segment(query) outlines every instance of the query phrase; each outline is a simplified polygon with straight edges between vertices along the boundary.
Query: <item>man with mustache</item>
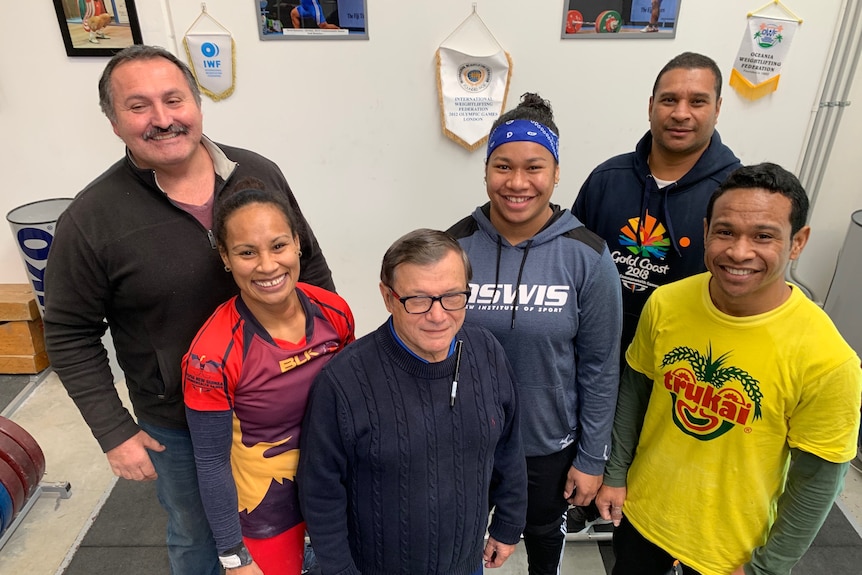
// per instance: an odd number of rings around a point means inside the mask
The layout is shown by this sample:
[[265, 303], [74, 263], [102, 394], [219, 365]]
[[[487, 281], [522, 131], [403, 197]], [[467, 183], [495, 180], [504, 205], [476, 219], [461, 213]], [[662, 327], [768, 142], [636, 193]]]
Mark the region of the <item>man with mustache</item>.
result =
[[[253, 175], [268, 189], [284, 193], [297, 216], [302, 248], [300, 281], [335, 290], [328, 265], [281, 171], [274, 163], [250, 151], [214, 143], [203, 135], [200, 92], [190, 69], [174, 55], [159, 47], [136, 45], [119, 52], [108, 63], [99, 82], [100, 106], [126, 147], [126, 155], [86, 187], [60, 217], [45, 274], [46, 295], [45, 336], [51, 363], [103, 450], [115, 474], [134, 481], [156, 480], [160, 502], [168, 514], [167, 543], [172, 575], [217, 575], [220, 571], [218, 555], [200, 499], [191, 441], [185, 418], [181, 381], [181, 359], [197, 330], [218, 305], [238, 293], [235, 282], [223, 267], [212, 232], [213, 206], [232, 183]], [[132, 418], [120, 401], [101, 339], [109, 326], [137, 420]]]
[[[664, 66], [656, 78], [648, 106], [650, 130], [640, 139], [634, 151], [611, 158], [595, 168], [584, 183], [571, 211], [584, 225], [606, 241], [618, 269], [622, 286], [623, 316], [621, 356], [632, 341], [640, 314], [648, 297], [657, 287], [704, 271], [702, 221], [710, 195], [731, 171], [741, 164], [729, 148], [723, 144], [715, 128], [720, 113], [722, 76], [715, 62], [707, 56], [686, 52], [675, 57]], [[569, 531], [581, 531], [586, 521], [598, 518], [597, 510], [576, 509], [569, 512]]]

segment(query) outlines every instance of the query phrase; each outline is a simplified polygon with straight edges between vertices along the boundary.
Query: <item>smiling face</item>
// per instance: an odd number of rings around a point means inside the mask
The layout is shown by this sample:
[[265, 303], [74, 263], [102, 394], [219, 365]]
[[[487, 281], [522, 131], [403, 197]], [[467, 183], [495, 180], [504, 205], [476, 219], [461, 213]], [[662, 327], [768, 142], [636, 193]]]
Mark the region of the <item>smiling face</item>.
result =
[[159, 57], [151, 59], [134, 60], [118, 65], [111, 75], [111, 87], [116, 120], [112, 121], [114, 132], [126, 144], [139, 167], [158, 171], [182, 165], [190, 160], [200, 145], [202, 134], [202, 112], [181, 70], [168, 60]]
[[532, 237], [544, 226], [551, 214], [549, 203], [559, 176], [559, 167], [550, 151], [538, 143], [526, 141], [519, 141], [499, 145], [488, 159], [486, 167], [486, 189], [491, 205], [491, 223], [513, 245]]
[[431, 362], [439, 362], [446, 358], [455, 335], [463, 324], [466, 312], [464, 308], [454, 311], [445, 311], [439, 301], [434, 302], [430, 310], [423, 314], [408, 314], [402, 304], [392, 293], [390, 286], [401, 297], [422, 295], [427, 296], [436, 296], [463, 291], [468, 288], [465, 268], [462, 257], [454, 251], [449, 251], [444, 257], [435, 263], [424, 265], [405, 263], [395, 267], [393, 286], [380, 285], [380, 290], [387, 310], [392, 314], [393, 324], [396, 333], [406, 346], [418, 356]]
[[252, 203], [237, 209], [225, 219], [225, 244], [221, 251], [221, 256], [226, 266], [230, 267], [234, 279], [240, 289], [241, 297], [254, 315], [276, 313], [291, 303], [296, 296], [294, 289], [300, 273], [298, 237], [294, 234], [283, 212], [276, 205], [265, 203]]
[[721, 99], [717, 97], [715, 90], [715, 76], [711, 70], [704, 68], [687, 69], [677, 68], [667, 72], [659, 79], [654, 96], [650, 97], [649, 106], [650, 129], [653, 139], [653, 151], [669, 158], [681, 156], [699, 155], [708, 145], [714, 131], [720, 111]]
[[806, 225], [793, 236], [790, 221], [791, 201], [781, 193], [756, 188], [728, 190], [715, 200], [711, 221], [705, 228], [705, 263], [712, 276], [710, 283], [710, 296], [718, 309], [727, 314], [740, 317], [761, 314], [776, 308], [790, 296], [790, 289], [784, 280], [784, 273], [789, 261], [798, 258], [809, 237], [810, 229]]

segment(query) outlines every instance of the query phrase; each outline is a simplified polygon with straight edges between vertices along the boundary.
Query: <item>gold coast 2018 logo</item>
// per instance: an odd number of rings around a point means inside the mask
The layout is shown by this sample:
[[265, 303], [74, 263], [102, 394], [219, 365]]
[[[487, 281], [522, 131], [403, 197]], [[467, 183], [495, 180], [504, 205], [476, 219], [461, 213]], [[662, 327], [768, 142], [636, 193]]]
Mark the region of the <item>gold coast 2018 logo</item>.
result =
[[664, 385], [671, 395], [673, 421], [682, 432], [703, 441], [714, 439], [726, 433], [736, 425], [746, 425], [751, 421], [760, 419], [762, 394], [759, 388], [759, 382], [743, 370], [733, 366], [726, 366], [729, 352], [713, 360], [711, 345], [705, 355], [689, 347], [675, 347], [663, 357], [661, 368], [684, 363], [688, 366], [678, 366], [664, 373]]

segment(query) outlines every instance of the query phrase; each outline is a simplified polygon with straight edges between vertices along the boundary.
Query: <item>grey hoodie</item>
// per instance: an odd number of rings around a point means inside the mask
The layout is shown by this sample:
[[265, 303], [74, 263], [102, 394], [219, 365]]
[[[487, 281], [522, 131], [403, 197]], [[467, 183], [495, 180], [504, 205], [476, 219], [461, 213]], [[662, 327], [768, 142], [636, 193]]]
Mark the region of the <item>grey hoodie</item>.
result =
[[622, 316], [619, 277], [605, 242], [587, 229], [568, 211], [551, 204], [553, 215], [546, 225], [532, 238], [514, 246], [499, 234], [488, 219], [490, 207], [487, 203], [448, 230], [466, 250], [473, 268], [472, 293], [467, 306], [467, 321], [480, 324], [491, 331], [501, 343], [515, 371], [521, 409], [521, 429], [526, 456], [550, 455], [577, 441], [579, 448], [572, 464], [582, 472], [595, 475], [601, 474], [609, 454], [611, 433], [619, 382], [619, 342]]

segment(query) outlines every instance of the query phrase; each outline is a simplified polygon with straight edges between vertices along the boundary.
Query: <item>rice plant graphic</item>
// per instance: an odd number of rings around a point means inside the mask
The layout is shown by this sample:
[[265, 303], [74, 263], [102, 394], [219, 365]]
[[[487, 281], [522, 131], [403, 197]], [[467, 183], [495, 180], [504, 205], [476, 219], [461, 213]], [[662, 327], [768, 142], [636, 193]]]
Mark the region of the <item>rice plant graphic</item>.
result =
[[[690, 383], [695, 404], [707, 403], [703, 396], [706, 396], [717, 405], [736, 394], [740, 399], [742, 395], [734, 390], [719, 391], [729, 382], [738, 381], [753, 407], [752, 419], [757, 420], [762, 418], [761, 404], [763, 396], [759, 388], [759, 381], [740, 368], [726, 364], [730, 356], [730, 351], [714, 359], [711, 343], [705, 355], [692, 348], [684, 346], [675, 347], [662, 358], [661, 367], [666, 367], [683, 362], [688, 364], [691, 369], [689, 377], [693, 376], [697, 380]], [[672, 391], [674, 420], [682, 431], [699, 439], [711, 439], [729, 431], [735, 422], [705, 416], [703, 409], [696, 413]], [[682, 368], [667, 373], [666, 377], [676, 380], [680, 378], [685, 379], [685, 375], [689, 371]], [[716, 392], [699, 389], [697, 382], [710, 385]], [[699, 433], [694, 433], [691, 428], [699, 426]], [[681, 421], [681, 417], [686, 420], [687, 425]], [[711, 433], [704, 434], [705, 430]]]

